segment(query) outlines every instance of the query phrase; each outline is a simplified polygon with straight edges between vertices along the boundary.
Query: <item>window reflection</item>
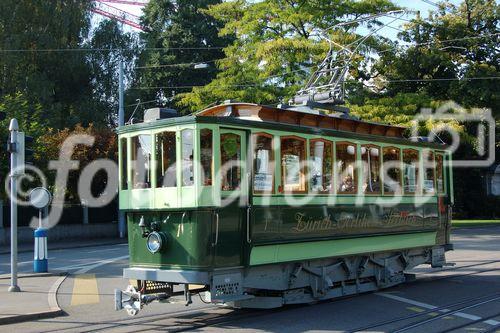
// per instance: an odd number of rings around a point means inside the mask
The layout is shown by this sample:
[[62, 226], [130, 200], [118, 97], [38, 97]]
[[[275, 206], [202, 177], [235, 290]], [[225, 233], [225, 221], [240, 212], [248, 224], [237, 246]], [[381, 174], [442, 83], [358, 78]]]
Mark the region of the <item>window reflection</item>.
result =
[[151, 184], [150, 181], [150, 164], [152, 147], [151, 146], [151, 135], [141, 134], [131, 138], [132, 150], [132, 160], [133, 170], [132, 175], [133, 187], [134, 189], [149, 188]]
[[434, 155], [432, 151], [427, 150], [423, 152], [424, 170], [425, 170], [424, 175], [424, 188], [423, 186], [424, 193], [431, 194], [435, 192], [435, 166]]
[[436, 176], [437, 190], [439, 194], [443, 194], [445, 192], [444, 187], [444, 178], [443, 159], [443, 155], [439, 154], [436, 154]]
[[236, 190], [240, 188], [241, 178], [241, 138], [239, 135], [232, 133], [224, 133], [220, 135], [221, 153], [221, 186], [222, 190], [227, 191]]
[[333, 146], [332, 142], [317, 139], [319, 140], [311, 140], [310, 143], [311, 169], [310, 173], [311, 181], [311, 189], [314, 191], [318, 191], [323, 192], [332, 190], [332, 180], [333, 158]]
[[381, 189], [380, 180], [380, 148], [376, 146], [362, 145], [361, 148], [361, 153], [363, 164], [363, 193], [380, 193]]
[[202, 186], [211, 186], [213, 177], [213, 145], [212, 130], [208, 129], [202, 129], [200, 132], [200, 144], [201, 148], [200, 153], [200, 161], [202, 168]]
[[404, 174], [404, 194], [413, 194], [417, 192], [418, 185], [419, 179], [418, 180], [419, 174], [418, 166], [419, 162], [419, 153], [417, 150], [409, 149], [404, 149], [403, 152]]
[[383, 152], [383, 159], [384, 181], [384, 194], [401, 194], [402, 190], [401, 178], [400, 149], [393, 147], [384, 147]]
[[127, 161], [128, 154], [127, 153], [127, 138], [121, 138], [120, 141], [120, 158], [121, 166], [120, 164], [121, 170], [121, 189], [124, 190], [128, 189], [128, 177], [127, 172], [128, 168]]
[[282, 179], [284, 190], [285, 192], [300, 191], [306, 191], [306, 186], [304, 165], [305, 157], [305, 139], [294, 137], [281, 137], [281, 152], [282, 174]]
[[176, 132], [163, 132], [156, 135], [156, 159], [157, 163], [156, 168], [156, 187], [173, 187], [177, 186], [176, 181]]
[[266, 192], [271, 193], [273, 192], [274, 178], [273, 180], [274, 170], [273, 138], [270, 134], [254, 134], [254, 175], [253, 190], [257, 193], [262, 193]]
[[186, 129], [181, 131], [181, 143], [182, 163], [181, 176], [182, 182], [182, 186], [191, 186], [194, 184], [193, 161], [194, 150], [193, 143], [193, 130], [189, 129]]
[[357, 193], [356, 161], [356, 145], [351, 143], [336, 143], [337, 174], [338, 184], [337, 189], [339, 193]]

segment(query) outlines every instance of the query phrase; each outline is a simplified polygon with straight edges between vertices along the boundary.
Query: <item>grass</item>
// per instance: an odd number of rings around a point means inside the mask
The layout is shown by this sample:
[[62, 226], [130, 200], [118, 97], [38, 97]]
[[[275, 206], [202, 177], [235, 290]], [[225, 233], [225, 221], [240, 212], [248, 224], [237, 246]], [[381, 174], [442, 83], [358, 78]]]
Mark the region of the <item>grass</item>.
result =
[[500, 226], [500, 220], [478, 220], [472, 219], [470, 220], [452, 220], [452, 226], [455, 227], [471, 227], [496, 226]]

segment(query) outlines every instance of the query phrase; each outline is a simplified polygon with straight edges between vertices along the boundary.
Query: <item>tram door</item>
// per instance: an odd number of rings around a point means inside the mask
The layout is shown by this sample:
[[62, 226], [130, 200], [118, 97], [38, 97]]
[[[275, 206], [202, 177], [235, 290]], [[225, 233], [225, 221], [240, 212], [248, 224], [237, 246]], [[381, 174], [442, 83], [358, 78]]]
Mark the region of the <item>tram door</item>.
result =
[[237, 266], [241, 264], [242, 253], [243, 227], [246, 223], [245, 219], [245, 215], [248, 197], [247, 160], [247, 153], [246, 132], [238, 130], [228, 129], [221, 129], [220, 134], [220, 165], [221, 207], [215, 212], [215, 237], [214, 241], [215, 245], [215, 255], [214, 262], [216, 266]]

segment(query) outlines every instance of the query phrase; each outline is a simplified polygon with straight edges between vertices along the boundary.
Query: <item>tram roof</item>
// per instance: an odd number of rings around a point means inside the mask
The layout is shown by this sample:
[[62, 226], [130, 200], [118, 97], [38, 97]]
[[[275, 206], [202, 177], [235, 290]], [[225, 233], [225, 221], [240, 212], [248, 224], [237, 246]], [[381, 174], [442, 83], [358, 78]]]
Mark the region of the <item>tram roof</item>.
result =
[[353, 118], [339, 112], [332, 114], [328, 114], [312, 109], [306, 111], [298, 109], [282, 108], [264, 105], [249, 103], [227, 103], [208, 108], [197, 113], [196, 116], [229, 117], [237, 118], [246, 120], [271, 122], [283, 124], [288, 124], [326, 129], [332, 129], [371, 135], [403, 138], [406, 127], [364, 121]]
[[367, 139], [374, 136], [378, 137], [377, 141], [383, 141], [402, 144], [404, 143], [412, 145], [432, 147], [440, 149], [446, 149], [445, 145], [429, 142], [412, 142], [403, 135], [406, 129], [405, 127], [364, 121], [337, 114], [331, 115], [319, 112], [315, 113], [281, 108], [272, 106], [249, 103], [225, 103], [211, 107], [190, 115], [168, 118], [150, 122], [138, 123], [121, 127], [117, 129], [118, 134], [142, 130], [195, 122], [206, 123], [230, 124], [287, 131], [312, 132], [316, 133], [333, 131], [339, 133], [341, 137]]

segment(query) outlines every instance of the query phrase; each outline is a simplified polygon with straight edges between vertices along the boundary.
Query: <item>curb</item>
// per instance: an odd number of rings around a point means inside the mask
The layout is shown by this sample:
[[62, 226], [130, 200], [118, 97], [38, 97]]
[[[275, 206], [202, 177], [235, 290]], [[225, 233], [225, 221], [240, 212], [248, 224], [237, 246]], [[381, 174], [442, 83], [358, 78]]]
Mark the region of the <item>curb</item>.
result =
[[[26, 273], [18, 274], [18, 279], [25, 278], [45, 277], [56, 276], [61, 276], [69, 274], [65, 272], [57, 272], [53, 273], [49, 272], [47, 273]], [[0, 280], [6, 279], [10, 279], [11, 277], [10, 273], [5, 273], [7, 274], [1, 274], [0, 276]]]
[[[127, 239], [125, 238], [124, 240], [120, 240], [105, 242], [93, 244], [88, 244], [80, 245], [68, 244], [68, 246], [59, 246], [49, 247], [48, 249], [49, 251], [54, 250], [70, 249], [79, 248], [91, 247], [106, 246], [112, 245], [127, 244]], [[22, 253], [33, 252], [33, 248], [28, 248], [24, 249], [18, 249], [18, 253]], [[0, 250], [0, 255], [9, 254], [11, 253], [10, 248], [7, 250]]]
[[48, 318], [52, 318], [63, 315], [64, 311], [59, 307], [57, 300], [57, 293], [61, 284], [64, 282], [68, 275], [65, 272], [51, 287], [48, 293], [48, 301], [50, 310], [31, 313], [13, 316], [8, 317], [0, 318], [0, 325], [4, 325], [9, 324], [18, 323], [35, 320]]

